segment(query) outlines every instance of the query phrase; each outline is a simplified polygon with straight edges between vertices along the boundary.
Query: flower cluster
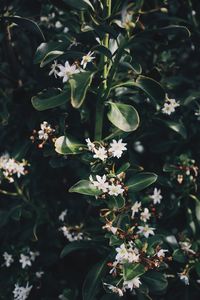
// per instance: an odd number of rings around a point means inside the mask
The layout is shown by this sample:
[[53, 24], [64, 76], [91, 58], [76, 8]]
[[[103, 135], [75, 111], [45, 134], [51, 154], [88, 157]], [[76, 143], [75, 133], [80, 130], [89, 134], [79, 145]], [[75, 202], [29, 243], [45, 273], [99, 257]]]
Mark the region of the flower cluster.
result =
[[[26, 250], [27, 254], [25, 254], [21, 253], [20, 256], [19, 262], [21, 265], [23, 270], [24, 269], [27, 267], [28, 267], [32, 266], [32, 262], [34, 262], [37, 256], [38, 256], [41, 254], [37, 251], [30, 251], [30, 250], [28, 247]], [[4, 261], [5, 261], [3, 265], [7, 266], [5, 267], [10, 267], [13, 262], [14, 264], [14, 260], [13, 255], [6, 252], [4, 252], [3, 255]]]
[[32, 287], [31, 285], [30, 287], [28, 281], [25, 287], [21, 286], [20, 286], [17, 284], [15, 284], [15, 289], [13, 290], [14, 300], [26, 300], [28, 297], [31, 291]]
[[33, 142], [36, 140], [40, 141], [38, 146], [39, 148], [43, 148], [44, 144], [48, 141], [50, 141], [54, 139], [54, 135], [56, 130], [53, 128], [52, 127], [47, 121], [43, 121], [40, 125], [40, 130], [36, 131], [37, 130], [33, 130], [33, 134], [30, 138], [32, 141]]
[[127, 150], [126, 146], [127, 144], [122, 142], [122, 139], [118, 140], [119, 141], [114, 140], [108, 145], [105, 146], [98, 143], [92, 142], [89, 138], [87, 139], [86, 140], [88, 149], [93, 153], [94, 153], [93, 156], [95, 159], [98, 159], [104, 162], [107, 158], [112, 157], [117, 157], [118, 159], [122, 156], [123, 152]]
[[175, 109], [179, 106], [181, 105], [174, 99], [169, 99], [167, 96], [166, 98], [166, 102], [165, 100], [164, 107], [163, 106], [162, 111], [164, 114], [171, 115], [174, 111], [175, 113]]
[[[70, 64], [67, 60], [64, 64], [65, 65], [60, 64], [55, 60], [53, 64], [51, 65], [51, 69], [49, 73], [50, 77], [52, 75], [54, 75], [56, 79], [58, 77], [63, 78], [63, 83], [66, 83], [73, 74], [77, 74], [86, 69], [88, 63], [90, 63], [96, 58], [92, 55], [94, 55], [94, 52], [90, 51], [87, 54], [82, 57], [80, 64], [80, 66], [79, 66], [77, 62], [71, 65]], [[81, 67], [79, 67], [82, 66], [83, 68], [82, 70]]]
[[28, 172], [26, 167], [29, 165], [27, 161], [23, 159], [21, 162], [20, 162], [13, 158], [9, 158], [11, 157], [7, 154], [5, 154], [0, 157], [0, 170], [2, 174], [1, 174], [3, 178], [9, 181], [9, 183], [13, 183], [14, 182], [16, 177], [19, 178], [22, 176], [26, 175]]
[[81, 226], [75, 225], [77, 226], [65, 226], [65, 225], [59, 228], [61, 229], [58, 230], [62, 231], [63, 234], [66, 239], [70, 242], [81, 240], [86, 240], [84, 239], [88, 240], [89, 238], [88, 236], [84, 234], [81, 230], [82, 229]]
[[92, 176], [89, 177], [90, 181], [96, 188], [102, 192], [101, 196], [106, 196], [106, 194], [112, 196], [116, 196], [121, 195], [123, 194], [125, 190], [122, 180], [123, 179], [118, 176], [109, 178], [105, 175], [102, 176], [96, 175], [96, 180], [94, 180]]

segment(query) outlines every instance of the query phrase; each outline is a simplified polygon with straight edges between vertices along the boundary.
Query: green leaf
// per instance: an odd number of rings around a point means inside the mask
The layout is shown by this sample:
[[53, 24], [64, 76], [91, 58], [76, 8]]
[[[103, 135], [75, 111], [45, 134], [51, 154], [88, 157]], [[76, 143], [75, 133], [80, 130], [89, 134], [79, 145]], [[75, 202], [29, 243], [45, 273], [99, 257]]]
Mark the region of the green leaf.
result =
[[84, 10], [90, 8], [94, 11], [94, 8], [89, 0], [63, 0], [64, 3], [72, 7], [73, 8], [80, 10]]
[[10, 22], [12, 22], [20, 26], [24, 29], [26, 29], [30, 32], [38, 37], [39, 39], [44, 40], [45, 40], [45, 38], [40, 28], [37, 24], [37, 23], [29, 19], [18, 16], [15, 16], [11, 17], [2, 17], [2, 19], [4, 19]]
[[139, 125], [139, 116], [137, 112], [133, 106], [125, 104], [118, 103], [108, 102], [110, 109], [107, 115], [110, 122], [118, 128], [122, 130], [122, 131], [129, 132], [133, 131], [137, 129]]
[[195, 269], [197, 273], [197, 274], [200, 278], [200, 261], [197, 261], [195, 264]]
[[125, 87], [133, 88], [136, 87], [140, 89], [147, 94], [147, 96], [155, 102], [158, 103], [156, 102], [164, 101], [165, 99], [165, 92], [161, 85], [158, 82], [151, 78], [140, 75], [136, 80], [137, 81], [132, 80], [126, 81], [128, 82], [123, 82], [112, 87], [112, 89], [113, 89], [124, 86]]
[[125, 263], [124, 265], [123, 263], [123, 276], [124, 280], [130, 280], [136, 277], [138, 277], [145, 273], [145, 269], [143, 265], [138, 263], [138, 264], [129, 263]]
[[80, 181], [73, 185], [69, 190], [69, 192], [73, 193], [77, 193], [92, 196], [99, 196], [102, 192], [95, 187], [89, 180], [80, 180]]
[[179, 134], [185, 139], [187, 138], [187, 133], [186, 129], [184, 125], [180, 120], [178, 124], [178, 122], [170, 121], [163, 121], [164, 124], [172, 130]]
[[74, 108], [80, 108], [80, 107], [83, 103], [88, 89], [92, 81], [92, 80], [94, 73], [92, 72], [86, 71], [88, 72], [83, 72], [76, 74], [72, 75], [69, 81], [69, 83], [71, 87], [71, 103]]
[[98, 262], [89, 272], [87, 275], [83, 285], [82, 294], [83, 300], [91, 300], [95, 299], [95, 297], [101, 285], [101, 281], [104, 276], [106, 272], [107, 266], [106, 266], [108, 259], [109, 258], [107, 258], [102, 261]]
[[55, 89], [51, 88], [53, 89], [45, 90], [39, 93], [36, 96], [32, 97], [31, 101], [34, 108], [39, 111], [43, 111], [45, 110], [54, 108], [62, 105], [66, 103], [70, 98], [70, 91], [71, 90], [67, 89], [63, 91], [60, 91], [60, 89]]
[[176, 261], [180, 263], [185, 263], [186, 261], [186, 257], [183, 252], [184, 251], [179, 250], [181, 249], [176, 249], [175, 251], [174, 249], [173, 256], [174, 261]]
[[134, 175], [127, 181], [126, 186], [127, 186], [129, 191], [133, 192], [137, 192], [142, 190], [154, 183], [157, 179], [158, 176], [156, 174], [147, 172], [142, 172], [144, 173], [139, 173]]
[[56, 139], [55, 146], [55, 151], [60, 154], [66, 155], [67, 154], [78, 154], [83, 152], [85, 145], [79, 142], [72, 137], [68, 135], [69, 136], [60, 136], [60, 137]]
[[130, 163], [128, 162], [124, 164], [116, 171], [116, 175], [118, 175], [123, 172], [124, 172], [129, 169], [130, 165]]
[[144, 274], [142, 278], [144, 283], [147, 284], [147, 285], [149, 289], [152, 293], [161, 293], [165, 291], [168, 285], [167, 279], [165, 277], [162, 273], [155, 271], [149, 271], [145, 274]]
[[[40, 63], [43, 64], [45, 60], [46, 57], [48, 57], [48, 54], [56, 51], [65, 52], [63, 51], [67, 50], [68, 44], [67, 44], [63, 42], [50, 42], [46, 43], [41, 43], [39, 47], [37, 49], [34, 58], [34, 63], [36, 64]], [[53, 60], [55, 57], [51, 59]]]
[[108, 204], [109, 208], [114, 209], [119, 209], [123, 208], [125, 204], [125, 200], [124, 197], [123, 197], [120, 195], [116, 197], [112, 196], [114, 197], [109, 197], [109, 199]]
[[99, 243], [89, 240], [84, 240], [80, 241], [75, 241], [71, 243], [66, 245], [63, 249], [60, 255], [61, 259], [72, 252], [80, 250], [85, 250], [93, 248], [95, 249], [101, 245], [103, 243]]

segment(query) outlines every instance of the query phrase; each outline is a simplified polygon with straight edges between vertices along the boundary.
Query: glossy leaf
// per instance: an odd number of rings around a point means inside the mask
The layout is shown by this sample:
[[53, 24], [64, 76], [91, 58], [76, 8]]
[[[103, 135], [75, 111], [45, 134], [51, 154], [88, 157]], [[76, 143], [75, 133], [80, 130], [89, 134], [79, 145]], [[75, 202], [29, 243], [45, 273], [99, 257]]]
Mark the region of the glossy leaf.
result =
[[137, 112], [133, 106], [125, 104], [109, 102], [109, 105], [110, 109], [107, 115], [110, 122], [122, 131], [129, 132], [133, 131], [137, 129], [139, 125], [139, 116]]
[[61, 259], [62, 258], [71, 253], [75, 251], [82, 250], [80, 251], [89, 249], [94, 248], [94, 249], [100, 246], [101, 243], [99, 243], [89, 240], [82, 240], [80, 241], [75, 241], [72, 243], [67, 244], [63, 249], [60, 255]]
[[124, 197], [123, 197], [120, 195], [116, 197], [114, 196], [109, 198], [108, 204], [109, 208], [114, 209], [119, 209], [123, 208], [125, 204], [125, 200]]
[[152, 184], [156, 181], [158, 176], [157, 175], [153, 173], [143, 172], [144, 173], [139, 173], [132, 176], [131, 177], [126, 183], [126, 187], [127, 186], [129, 191], [132, 192], [137, 192], [142, 190], [146, 188]]
[[89, 0], [63, 0], [64, 3], [72, 7], [73, 8], [80, 10], [84, 10], [89, 8], [93, 8], [91, 9], [94, 10], [94, 8]]
[[82, 144], [73, 138], [74, 137], [68, 136], [60, 136], [60, 137], [56, 139], [55, 144], [55, 150], [57, 153], [66, 155], [69, 154], [77, 154], [82, 153], [85, 146], [86, 145]]
[[39, 111], [43, 111], [45, 110], [54, 108], [62, 105], [69, 101], [70, 97], [70, 93], [69, 89], [63, 90], [65, 91], [61, 91], [58, 89], [48, 89], [50, 90], [45, 90], [37, 94], [39, 95], [32, 97], [31, 101], [34, 108]]
[[107, 259], [104, 260], [99, 262], [91, 269], [87, 275], [85, 280], [83, 286], [82, 294], [83, 300], [90, 300], [95, 299], [95, 297], [102, 283], [101, 281], [107, 269], [106, 263], [107, 265]]
[[76, 108], [80, 108], [80, 107], [83, 103], [86, 96], [87, 91], [92, 81], [92, 80], [94, 73], [87, 71], [88, 72], [83, 72], [76, 74], [72, 75], [69, 81], [70, 87], [71, 85], [71, 102], [73, 107]]
[[144, 283], [148, 286], [149, 290], [153, 293], [160, 293], [165, 291], [167, 287], [168, 283], [166, 277], [161, 273], [157, 271], [148, 271], [148, 272], [144, 274], [142, 278], [143, 278]]
[[80, 180], [80, 181], [73, 185], [69, 190], [69, 192], [73, 193], [77, 193], [92, 196], [99, 196], [101, 193], [101, 191], [96, 188], [89, 180]]
[[130, 280], [136, 277], [138, 277], [142, 275], [143, 273], [144, 275], [145, 270], [144, 266], [142, 264], [136, 263], [135, 264], [131, 263], [127, 263], [123, 264], [123, 276], [124, 280]]
[[172, 130], [179, 134], [185, 139], [187, 138], [187, 133], [186, 129], [184, 125], [181, 121], [177, 122], [171, 121], [163, 121], [165, 125], [171, 129]]

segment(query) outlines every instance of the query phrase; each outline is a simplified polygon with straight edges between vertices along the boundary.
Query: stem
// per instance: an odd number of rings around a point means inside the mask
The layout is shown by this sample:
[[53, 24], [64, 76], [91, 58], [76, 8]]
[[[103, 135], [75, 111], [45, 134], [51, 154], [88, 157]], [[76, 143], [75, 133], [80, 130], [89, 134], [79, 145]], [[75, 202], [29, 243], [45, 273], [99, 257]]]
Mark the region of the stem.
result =
[[[103, 90], [102, 95], [99, 96], [97, 100], [96, 115], [95, 134], [95, 140], [101, 140], [102, 138], [103, 121], [104, 111], [104, 102], [106, 99], [104, 96], [104, 92], [106, 91], [107, 87], [108, 68], [108, 59], [104, 54], [103, 59], [104, 66], [103, 73], [103, 80], [104, 78], [103, 85]], [[111, 14], [111, 8], [112, 0], [106, 0], [106, 16], [108, 19]], [[110, 34], [106, 33], [103, 40], [103, 46], [107, 48], [109, 47], [109, 35]]]

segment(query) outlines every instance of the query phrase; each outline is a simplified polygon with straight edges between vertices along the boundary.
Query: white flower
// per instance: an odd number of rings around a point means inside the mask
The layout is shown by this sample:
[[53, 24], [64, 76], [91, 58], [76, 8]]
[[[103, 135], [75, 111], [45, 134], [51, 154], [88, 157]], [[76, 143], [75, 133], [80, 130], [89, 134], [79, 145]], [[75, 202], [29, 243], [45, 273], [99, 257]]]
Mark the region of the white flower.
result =
[[62, 24], [60, 21], [56, 21], [55, 26], [57, 29], [62, 28], [63, 25]]
[[178, 273], [178, 275], [181, 281], [183, 281], [185, 285], [189, 285], [189, 278], [186, 274], [180, 273]]
[[83, 69], [85, 69], [87, 65], [87, 63], [88, 63], [92, 62], [95, 58], [96, 57], [92, 56], [94, 53], [95, 52], [90, 52], [92, 51], [88, 52], [85, 56], [82, 57], [81, 65], [83, 66]]
[[157, 252], [157, 256], [160, 257], [158, 258], [165, 257], [165, 253], [169, 251], [165, 249], [161, 249]]
[[111, 152], [113, 157], [115, 157], [120, 158], [122, 155], [123, 151], [126, 151], [127, 150], [126, 146], [127, 144], [122, 142], [122, 139], [118, 140], [120, 141], [113, 140], [111, 144], [110, 145], [109, 152]]
[[72, 231], [71, 229], [65, 226], [62, 226], [59, 230], [63, 232], [63, 234], [69, 241], [70, 242], [76, 241], [79, 240], [83, 240], [84, 238], [83, 233], [81, 232]]
[[5, 261], [5, 265], [6, 267], [10, 267], [10, 266], [14, 261], [13, 256], [12, 255], [7, 253], [8, 252], [4, 252], [3, 255], [3, 257]]
[[58, 66], [59, 66], [56, 60], [55, 60], [53, 64], [51, 65], [51, 69], [49, 73], [49, 76], [54, 75], [55, 77], [56, 78], [57, 78], [58, 72]]
[[40, 279], [44, 274], [44, 271], [38, 271], [35, 273], [36, 277]]
[[109, 195], [117, 196], [121, 194], [123, 194], [124, 190], [120, 184], [114, 185], [116, 184], [111, 184], [113, 185], [109, 185]]
[[161, 194], [161, 190], [156, 188], [154, 188], [153, 194], [149, 196], [153, 201], [154, 204], [157, 204], [158, 203], [159, 205], [162, 199], [163, 198]]
[[133, 220], [135, 213], [138, 213], [141, 206], [141, 202], [136, 201], [131, 208], [132, 212], [132, 215], [131, 217]]
[[112, 269], [108, 272], [111, 274], [116, 274], [117, 267], [118, 263], [118, 261], [114, 261], [112, 265]]
[[66, 214], [67, 216], [67, 211], [69, 210], [65, 209], [67, 210], [62, 211], [59, 216], [58, 218], [60, 222], [61, 220], [63, 222], [65, 218]]
[[118, 247], [115, 249], [117, 253], [116, 258], [115, 256], [116, 261], [120, 262], [126, 260], [128, 260], [128, 256], [129, 256], [128, 252], [124, 243], [119, 246], [121, 247]]
[[105, 193], [106, 192], [108, 191], [109, 185], [107, 181], [105, 180], [107, 180], [106, 175], [103, 175], [102, 177], [98, 175], [96, 175], [96, 177], [97, 181], [94, 181], [91, 175], [90, 178], [89, 178], [93, 185], [98, 189]]
[[41, 128], [38, 132], [38, 136], [39, 140], [47, 141], [50, 135], [54, 132], [55, 132], [55, 128], [54, 130], [49, 123], [45, 121], [44, 121], [40, 124], [40, 128]]
[[21, 287], [17, 284], [15, 284], [15, 289], [13, 291], [14, 296], [14, 300], [26, 300], [28, 297], [32, 288], [32, 286], [29, 286], [29, 282], [28, 284], [27, 282], [26, 287], [22, 287], [21, 285]]
[[110, 284], [104, 283], [103, 282], [104, 286], [105, 286], [114, 293], [121, 297], [123, 296], [123, 292], [122, 289], [119, 288]]
[[147, 225], [143, 226], [138, 226], [139, 231], [136, 233], [143, 234], [147, 239], [149, 236], [150, 235], [154, 235], [154, 232], [155, 228], [152, 228]]
[[112, 226], [112, 222], [110, 222], [103, 226], [103, 229], [107, 229], [110, 233], [111, 232], [115, 235], [117, 233], [118, 229], [117, 227]]
[[169, 99], [167, 96], [166, 101], [164, 104], [164, 107], [162, 108], [162, 112], [166, 114], [171, 115], [171, 113], [175, 112], [175, 108], [181, 105], [178, 102], [177, 103], [175, 99]]
[[36, 257], [40, 255], [40, 253], [38, 251], [34, 252], [30, 251], [29, 253], [30, 255], [30, 259], [31, 261], [35, 261]]
[[124, 289], [130, 289], [132, 292], [133, 288], [139, 288], [139, 287], [141, 284], [140, 278], [138, 277], [136, 277], [130, 280], [124, 280], [124, 281], [123, 285]]
[[136, 141], [134, 144], [134, 147], [135, 151], [139, 153], [143, 153], [144, 151], [144, 147], [140, 141]]
[[90, 151], [94, 152], [95, 148], [95, 144], [91, 142], [91, 141], [88, 137], [86, 140], [87, 146]]
[[147, 222], [147, 220], [149, 220], [151, 216], [150, 212], [149, 214], [149, 209], [148, 208], [144, 208], [144, 211], [140, 214], [140, 218], [143, 222]]
[[106, 159], [107, 159], [108, 156], [107, 151], [105, 148], [105, 147], [102, 146], [97, 149], [94, 149], [95, 154], [94, 155], [94, 156], [92, 157], [97, 158], [103, 161]]
[[192, 244], [188, 242], [179, 242], [181, 249], [187, 253], [195, 254], [196, 252], [194, 250], [190, 249], [192, 246]]
[[32, 264], [30, 257], [26, 255], [22, 254], [20, 254], [20, 260], [19, 261], [22, 265], [23, 270], [26, 266], [31, 266]]
[[139, 256], [140, 256], [139, 252], [137, 248], [133, 248], [135, 249], [128, 249], [128, 262], [132, 263], [134, 262], [136, 262], [134, 263], [139, 262]]
[[71, 65], [71, 67], [68, 61], [66, 61], [64, 66], [62, 65], [58, 65], [58, 66], [60, 70], [57, 75], [60, 77], [63, 77], [63, 83], [67, 82], [70, 76], [74, 74], [76, 74], [80, 72], [77, 68], [76, 65]]

